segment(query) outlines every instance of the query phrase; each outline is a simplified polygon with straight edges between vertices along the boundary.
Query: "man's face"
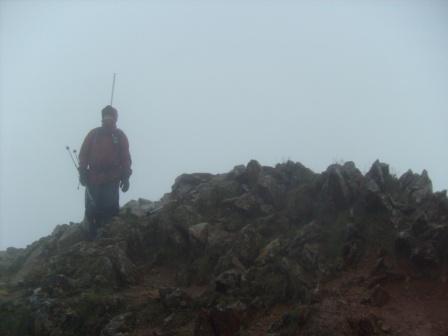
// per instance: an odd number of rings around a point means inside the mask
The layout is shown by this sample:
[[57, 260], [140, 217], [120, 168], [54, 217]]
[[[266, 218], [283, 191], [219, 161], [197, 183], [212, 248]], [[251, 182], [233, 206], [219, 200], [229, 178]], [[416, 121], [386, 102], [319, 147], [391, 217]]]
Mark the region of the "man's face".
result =
[[116, 120], [114, 116], [110, 114], [105, 114], [102, 119], [102, 125], [108, 128], [113, 128], [115, 126], [116, 122]]

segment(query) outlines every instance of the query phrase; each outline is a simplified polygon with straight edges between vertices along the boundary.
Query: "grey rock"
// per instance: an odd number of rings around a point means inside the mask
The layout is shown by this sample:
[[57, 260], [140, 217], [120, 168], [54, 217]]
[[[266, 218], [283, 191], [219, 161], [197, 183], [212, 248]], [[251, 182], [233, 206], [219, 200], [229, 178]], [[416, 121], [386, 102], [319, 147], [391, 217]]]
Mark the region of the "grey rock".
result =
[[258, 179], [262, 170], [262, 168], [258, 161], [255, 160], [251, 160], [247, 165], [246, 172], [246, 176], [247, 184], [250, 186], [254, 186], [258, 181]]
[[321, 200], [330, 208], [341, 209], [349, 207], [359, 194], [363, 178], [362, 174], [355, 166], [353, 162], [346, 162], [344, 165], [334, 164], [328, 167], [324, 175], [324, 182], [321, 193]]
[[186, 199], [192, 196], [196, 189], [200, 184], [208, 182], [212, 179], [213, 175], [206, 173], [196, 173], [192, 174], [184, 174], [177, 177], [173, 186], [172, 187], [172, 194], [174, 198], [181, 199]]
[[140, 217], [146, 216], [148, 214], [154, 211], [162, 205], [158, 202], [153, 202], [149, 200], [141, 198], [137, 199], [139, 200], [132, 200], [128, 202], [120, 209], [120, 213], [123, 214], [131, 214]]
[[257, 215], [260, 211], [260, 204], [255, 195], [251, 193], [244, 193], [243, 195], [236, 197], [223, 200], [222, 204], [225, 206], [230, 207], [241, 212], [242, 214], [249, 215]]
[[423, 170], [421, 175], [412, 173], [412, 170], [409, 170], [399, 178], [399, 182], [402, 192], [409, 196], [407, 197], [417, 203], [419, 203], [424, 199], [432, 194], [433, 190], [431, 181], [426, 170]]
[[383, 163], [378, 160], [376, 160], [373, 164], [366, 176], [368, 187], [371, 191], [385, 191], [386, 183], [390, 180], [389, 165]]

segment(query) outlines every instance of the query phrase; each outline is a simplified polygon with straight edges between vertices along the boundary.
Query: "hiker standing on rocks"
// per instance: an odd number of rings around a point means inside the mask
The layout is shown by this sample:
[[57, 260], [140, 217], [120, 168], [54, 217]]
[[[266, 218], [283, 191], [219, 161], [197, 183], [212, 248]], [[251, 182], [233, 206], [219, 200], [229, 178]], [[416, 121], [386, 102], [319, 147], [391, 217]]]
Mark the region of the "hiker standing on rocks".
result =
[[97, 230], [108, 220], [112, 217], [118, 215], [119, 209], [119, 187], [125, 193], [129, 188], [129, 178], [132, 173], [128, 139], [123, 131], [117, 128], [118, 111], [113, 107], [109, 105], [102, 109], [102, 126], [91, 130], [87, 135], [81, 147], [79, 155], [79, 163], [80, 184], [86, 187], [85, 200], [85, 218], [87, 222], [90, 239], [95, 239], [97, 235]]

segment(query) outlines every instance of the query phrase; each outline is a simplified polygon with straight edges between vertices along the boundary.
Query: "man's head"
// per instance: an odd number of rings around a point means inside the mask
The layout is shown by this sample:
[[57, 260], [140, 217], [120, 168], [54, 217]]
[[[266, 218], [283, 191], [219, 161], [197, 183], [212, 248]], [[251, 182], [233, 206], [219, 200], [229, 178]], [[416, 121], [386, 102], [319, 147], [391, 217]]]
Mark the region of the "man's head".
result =
[[110, 128], [116, 127], [115, 126], [118, 119], [118, 113], [116, 109], [110, 105], [108, 105], [102, 109], [102, 122], [103, 126]]

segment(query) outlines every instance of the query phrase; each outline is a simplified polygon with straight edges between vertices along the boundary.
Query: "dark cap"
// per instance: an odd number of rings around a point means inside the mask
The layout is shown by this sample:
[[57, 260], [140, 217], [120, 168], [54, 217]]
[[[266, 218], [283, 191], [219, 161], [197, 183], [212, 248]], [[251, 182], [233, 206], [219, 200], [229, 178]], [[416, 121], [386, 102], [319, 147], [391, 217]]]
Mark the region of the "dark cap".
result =
[[110, 105], [108, 105], [102, 109], [102, 117], [106, 116], [107, 115], [112, 115], [116, 120], [118, 116], [118, 112], [117, 109], [116, 109]]

